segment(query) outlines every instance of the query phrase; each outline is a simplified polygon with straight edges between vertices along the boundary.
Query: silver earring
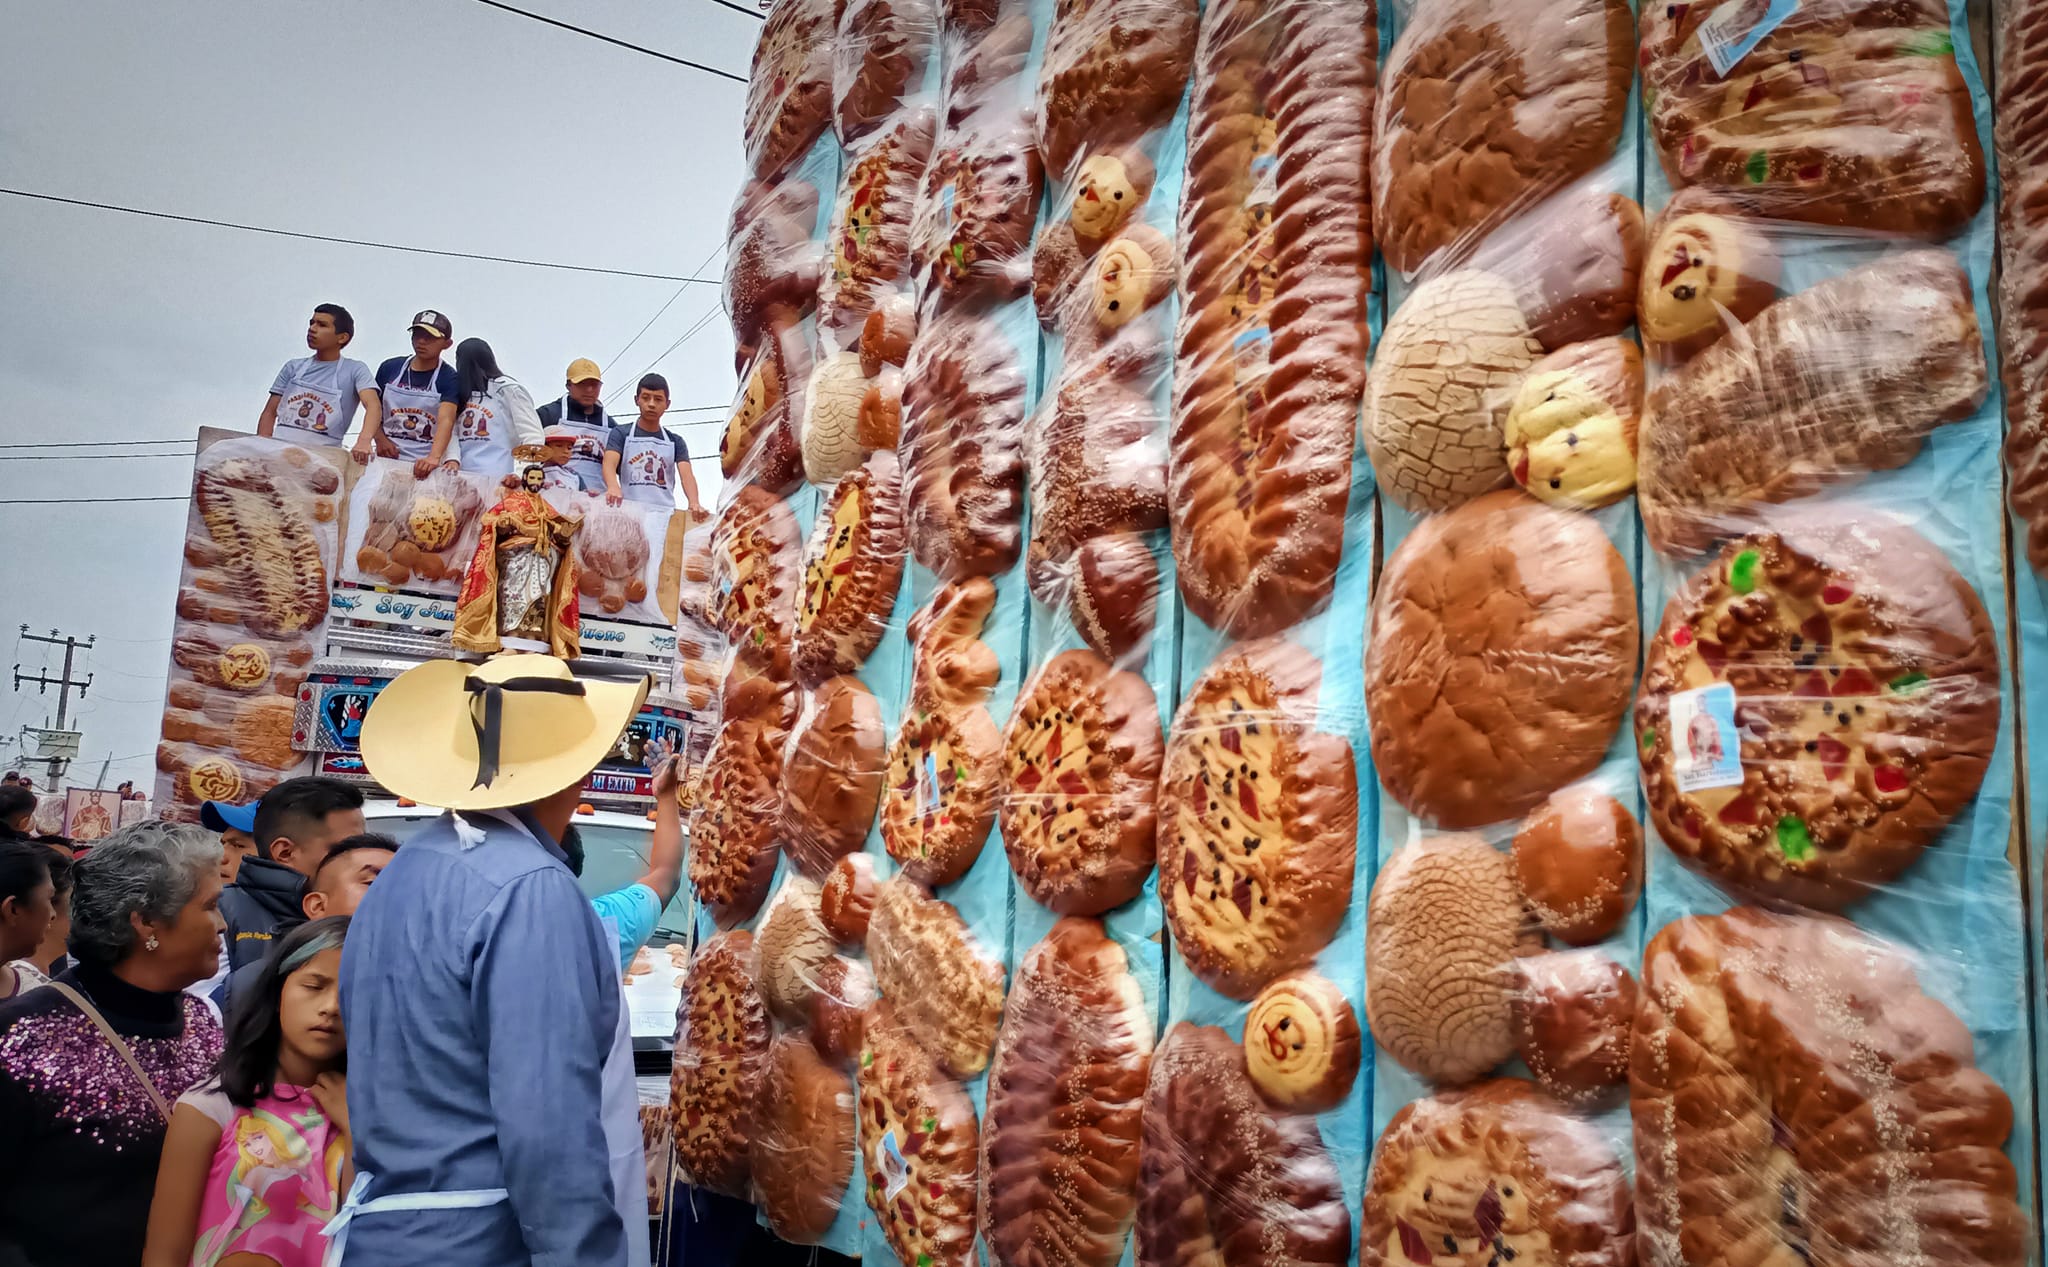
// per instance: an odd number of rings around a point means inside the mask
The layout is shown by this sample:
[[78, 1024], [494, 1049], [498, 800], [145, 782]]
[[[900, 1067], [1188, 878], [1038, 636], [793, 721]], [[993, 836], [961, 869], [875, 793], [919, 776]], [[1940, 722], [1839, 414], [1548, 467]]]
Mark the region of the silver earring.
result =
[[152, 933], [145, 942], [145, 949], [149, 951], [153, 951], [157, 949], [159, 945], [158, 938]]

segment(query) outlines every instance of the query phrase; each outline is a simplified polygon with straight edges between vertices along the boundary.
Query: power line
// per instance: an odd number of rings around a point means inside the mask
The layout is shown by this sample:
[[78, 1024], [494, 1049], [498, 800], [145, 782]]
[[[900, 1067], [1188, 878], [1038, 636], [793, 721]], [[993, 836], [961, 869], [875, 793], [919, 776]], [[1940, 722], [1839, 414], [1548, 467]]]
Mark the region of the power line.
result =
[[743, 84], [747, 82], [746, 76], [692, 61], [511, 5], [498, 0], [476, 0], [486, 6], [589, 37], [613, 45]]
[[188, 494], [136, 497], [81, 497], [37, 499], [10, 498], [0, 502], [0, 507], [24, 505], [72, 505], [114, 503], [157, 502], [172, 501], [183, 502], [189, 500]]
[[[680, 286], [656, 312], [623, 347], [604, 364], [613, 364], [631, 348], [673, 304], [683, 293], [685, 286]], [[693, 275], [699, 274], [721, 253], [726, 249], [726, 244], [720, 241], [697, 267], [692, 270]]]
[[0, 444], [0, 449], [71, 447], [128, 446], [139, 445], [178, 444], [189, 446], [194, 443], [194, 437], [174, 437], [157, 440], [115, 440], [7, 443]]
[[[638, 380], [651, 371], [685, 342], [708, 325], [712, 318], [720, 312], [720, 307], [716, 303], [688, 328], [660, 354], [637, 374], [631, 376], [627, 381], [637, 384]], [[614, 391], [614, 396], [625, 388], [623, 382]]]
[[[245, 224], [1, 187], [0, 194], [26, 199], [178, 222], [224, 228], [267, 235], [448, 258], [535, 267], [589, 274], [678, 282], [684, 284], [722, 285], [722, 279], [674, 275], [418, 247]], [[478, 0], [484, 4], [495, 0]]]
[[735, 3], [731, 0], [711, 0], [711, 2], [756, 19], [765, 19], [766, 13], [758, 8], [749, 8], [743, 5]]

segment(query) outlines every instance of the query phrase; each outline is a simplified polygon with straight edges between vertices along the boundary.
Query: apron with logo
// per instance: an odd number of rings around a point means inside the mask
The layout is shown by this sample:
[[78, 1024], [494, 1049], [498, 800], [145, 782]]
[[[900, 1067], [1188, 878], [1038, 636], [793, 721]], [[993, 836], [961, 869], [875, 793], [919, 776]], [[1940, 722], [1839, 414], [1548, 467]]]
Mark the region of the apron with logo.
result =
[[462, 464], [465, 470], [496, 479], [513, 471], [513, 440], [510, 415], [493, 382], [482, 395], [472, 397], [459, 414], [457, 434]]
[[[413, 373], [408, 360], [402, 364], [397, 376], [381, 388], [384, 411], [382, 426], [384, 435], [396, 445], [401, 459], [411, 463], [431, 455], [441, 398], [436, 382], [440, 368], [427, 372], [427, 385], [423, 388], [408, 385], [409, 376]], [[452, 443], [446, 458], [455, 458], [458, 451]]]
[[565, 469], [574, 475], [583, 490], [589, 492], [602, 492], [605, 488], [603, 473], [605, 445], [613, 425], [599, 406], [594, 422], [585, 422], [572, 413], [573, 403], [565, 394], [559, 405], [560, 416], [556, 426], [574, 434], [575, 440], [570, 460]]
[[626, 428], [619, 468], [619, 477], [624, 497], [630, 501], [674, 508], [674, 441], [664, 428], [651, 434], [641, 431], [636, 423]]
[[[345, 429], [343, 401], [338, 391], [316, 385], [307, 379], [303, 367], [288, 381], [280, 399], [275, 428], [276, 437], [304, 445], [340, 446], [343, 442]], [[334, 362], [336, 375], [339, 379], [339, 362]]]

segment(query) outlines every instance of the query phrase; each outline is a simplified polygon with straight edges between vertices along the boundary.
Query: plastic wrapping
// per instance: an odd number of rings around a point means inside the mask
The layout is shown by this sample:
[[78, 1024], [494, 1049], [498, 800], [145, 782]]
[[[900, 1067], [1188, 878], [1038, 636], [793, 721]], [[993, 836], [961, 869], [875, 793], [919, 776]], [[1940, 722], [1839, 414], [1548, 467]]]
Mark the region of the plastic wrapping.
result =
[[320, 645], [327, 619], [329, 578], [334, 575], [344, 470], [329, 451], [209, 430], [200, 433], [170, 656], [170, 669], [157, 758], [156, 804], [163, 815], [194, 822], [204, 800], [251, 801], [283, 779], [303, 772], [304, 761], [293, 746], [295, 696]]
[[811, 148], [831, 119], [834, 82], [833, 49], [836, 10], [830, 0], [777, 0], [768, 14], [757, 43], [750, 70], [744, 121], [744, 144], [750, 168], [757, 177], [769, 180], [781, 174]]
[[672, 1110], [676, 1164], [689, 1183], [732, 1196], [748, 1196], [751, 1167], [749, 1158], [771, 1041], [768, 1014], [753, 979], [754, 938], [747, 930], [731, 930], [702, 942], [685, 976], [672, 1074]]
[[366, 587], [387, 587], [450, 598], [459, 593], [462, 577], [478, 541], [479, 517], [502, 493], [494, 478], [437, 468], [422, 480], [415, 477], [410, 463], [375, 457], [351, 486], [340, 580]]

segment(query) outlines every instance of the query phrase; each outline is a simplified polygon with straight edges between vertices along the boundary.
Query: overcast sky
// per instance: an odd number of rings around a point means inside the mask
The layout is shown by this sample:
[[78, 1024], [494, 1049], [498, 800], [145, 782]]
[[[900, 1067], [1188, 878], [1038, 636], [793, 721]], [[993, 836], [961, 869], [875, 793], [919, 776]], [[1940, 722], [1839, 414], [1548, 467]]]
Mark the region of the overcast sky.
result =
[[[465, 0], [198, 0], [142, 5], [129, 0], [0, 1], [0, 186], [334, 236], [664, 274], [720, 276], [724, 220], [741, 176], [742, 85]], [[372, 363], [406, 351], [405, 322], [420, 307], [446, 310], [458, 336], [488, 338], [505, 369], [543, 401], [557, 397], [568, 360], [588, 355], [606, 366], [607, 392], [634, 377], [720, 301], [716, 286], [690, 286], [614, 366], [611, 359], [677, 290], [677, 283], [446, 259], [272, 237], [0, 197], [0, 444], [191, 437], [202, 424], [251, 429], [279, 363], [304, 353], [303, 328], [314, 303], [339, 301], [357, 318], [350, 355]], [[186, 495], [191, 457], [115, 458], [123, 449], [0, 449], [0, 506], [0, 671], [58, 663], [41, 645], [14, 643], [17, 626], [98, 634], [74, 782], [87, 785], [112, 755], [109, 779], [151, 784], [186, 509], [182, 501], [25, 506], [23, 498]], [[744, 76], [759, 21], [706, 0], [519, 0], [521, 7]], [[678, 406], [725, 405], [734, 389], [730, 327], [717, 315], [661, 361]], [[671, 416], [691, 446], [706, 499], [717, 497], [715, 412]], [[0, 694], [0, 732], [10, 739], [54, 709], [55, 694], [12, 693]]]

